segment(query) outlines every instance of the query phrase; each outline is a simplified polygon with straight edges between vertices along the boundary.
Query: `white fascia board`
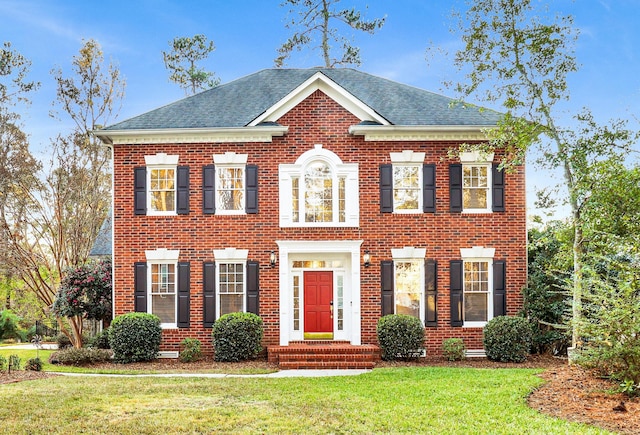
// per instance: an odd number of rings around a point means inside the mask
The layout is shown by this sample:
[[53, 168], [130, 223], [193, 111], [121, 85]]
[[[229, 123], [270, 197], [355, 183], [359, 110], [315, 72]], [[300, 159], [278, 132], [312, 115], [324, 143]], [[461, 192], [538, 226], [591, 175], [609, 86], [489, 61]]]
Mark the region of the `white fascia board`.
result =
[[348, 111], [361, 120], [375, 121], [382, 125], [390, 125], [389, 122], [378, 114], [372, 109], [336, 83], [321, 72], [317, 72], [312, 76], [251, 122], [249, 125], [254, 126], [264, 122], [275, 122], [318, 89], [331, 98]]
[[396, 126], [384, 125], [352, 125], [349, 129], [350, 134], [356, 136], [364, 136], [365, 141], [414, 141], [419, 140], [426, 141], [447, 140], [466, 141], [487, 140], [485, 130], [496, 128], [492, 126], [479, 126], [475, 125], [465, 126], [456, 125], [440, 126], [404, 126], [400, 125]]
[[272, 137], [283, 136], [288, 132], [288, 126], [251, 126], [247, 127], [194, 128], [158, 129], [118, 130], [103, 131], [99, 130], [91, 132], [106, 144], [153, 144], [176, 143], [214, 143], [237, 142], [272, 142]]

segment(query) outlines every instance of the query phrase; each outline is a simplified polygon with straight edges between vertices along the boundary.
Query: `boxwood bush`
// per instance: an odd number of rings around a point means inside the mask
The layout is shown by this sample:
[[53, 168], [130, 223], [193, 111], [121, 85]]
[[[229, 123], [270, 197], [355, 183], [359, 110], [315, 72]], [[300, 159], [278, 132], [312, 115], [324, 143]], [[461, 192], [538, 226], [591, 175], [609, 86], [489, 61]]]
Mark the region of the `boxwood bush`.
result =
[[529, 353], [532, 341], [532, 332], [530, 324], [527, 320], [521, 317], [498, 316], [489, 321], [484, 329], [484, 335], [483, 342], [485, 351], [488, 359], [493, 361], [506, 362], [521, 362], [525, 361]]
[[443, 354], [444, 358], [450, 361], [460, 361], [466, 358], [466, 346], [462, 338], [449, 338], [444, 340], [442, 346]]
[[200, 340], [193, 338], [186, 338], [181, 341], [183, 348], [179, 355], [179, 360], [182, 362], [191, 362], [199, 360], [202, 357], [201, 344]]
[[121, 363], [129, 363], [143, 361], [151, 361], [158, 357], [161, 338], [160, 318], [152, 314], [136, 312], [118, 316], [113, 320], [109, 329], [109, 344], [114, 353], [114, 361]]
[[261, 344], [263, 336], [263, 323], [260, 317], [252, 313], [247, 313], [237, 312], [223, 315], [214, 323], [212, 333], [214, 352], [214, 360], [219, 361], [233, 362], [256, 358], [262, 350]]
[[113, 354], [110, 350], [90, 348], [77, 348], [71, 347], [52, 353], [49, 357], [49, 363], [53, 364], [79, 366], [111, 361]]
[[412, 316], [401, 314], [391, 314], [380, 318], [377, 325], [377, 331], [378, 341], [382, 351], [382, 359], [387, 360], [405, 360], [414, 359], [420, 356], [420, 352], [424, 348], [425, 330], [421, 321], [417, 318]]

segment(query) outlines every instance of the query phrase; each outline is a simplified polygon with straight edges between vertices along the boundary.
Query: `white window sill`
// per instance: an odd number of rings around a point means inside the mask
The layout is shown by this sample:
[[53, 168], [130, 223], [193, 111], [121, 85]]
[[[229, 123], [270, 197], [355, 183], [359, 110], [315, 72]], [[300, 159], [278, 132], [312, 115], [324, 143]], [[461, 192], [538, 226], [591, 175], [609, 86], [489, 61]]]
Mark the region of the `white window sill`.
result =
[[493, 211], [489, 209], [463, 209], [462, 213], [465, 214], [489, 214], [493, 213]]
[[422, 214], [424, 210], [420, 209], [397, 209], [399, 210], [394, 209], [393, 213], [396, 214]]
[[176, 323], [163, 323], [159, 326], [161, 326], [161, 329], [165, 330], [166, 329], [178, 329]]
[[243, 210], [222, 210], [216, 209], [215, 214], [218, 215], [235, 215], [237, 216], [242, 215], [246, 215], [246, 212]]
[[486, 322], [464, 322], [463, 327], [464, 328], [484, 328], [488, 322], [484, 321]]

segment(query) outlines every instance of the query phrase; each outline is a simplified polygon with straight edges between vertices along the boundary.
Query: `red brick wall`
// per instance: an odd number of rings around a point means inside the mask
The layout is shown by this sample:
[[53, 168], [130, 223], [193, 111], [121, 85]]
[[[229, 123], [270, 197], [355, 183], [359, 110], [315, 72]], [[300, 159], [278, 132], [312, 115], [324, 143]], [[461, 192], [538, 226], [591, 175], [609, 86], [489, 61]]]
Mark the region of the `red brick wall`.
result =
[[[482, 349], [482, 330], [478, 328], [450, 328], [449, 323], [449, 260], [460, 259], [460, 248], [479, 246], [495, 248], [495, 259], [507, 260], [507, 312], [514, 316], [522, 306], [521, 290], [526, 281], [526, 222], [524, 168], [506, 176], [505, 196], [506, 212], [474, 215], [449, 213], [448, 166], [447, 152], [457, 142], [365, 142], [363, 137], [349, 135], [348, 128], [359, 120], [318, 90], [278, 121], [289, 128], [288, 135], [274, 138], [272, 143], [176, 144], [149, 145], [145, 144], [119, 145], [114, 146], [114, 221], [115, 243], [114, 251], [115, 315], [133, 311], [134, 262], [145, 261], [145, 251], [161, 248], [180, 250], [180, 261], [191, 262], [191, 328], [164, 331], [162, 350], [179, 350], [179, 342], [187, 336], [201, 339], [206, 350], [211, 351], [210, 329], [202, 327], [202, 261], [213, 261], [213, 250], [231, 247], [249, 250], [249, 260], [260, 261], [260, 313], [265, 325], [265, 345], [279, 343], [279, 299], [278, 268], [269, 268], [269, 252], [277, 249], [276, 240], [364, 240], [362, 248], [370, 251], [372, 262], [370, 268], [361, 268], [362, 343], [376, 343], [375, 327], [380, 315], [380, 260], [391, 260], [391, 249], [412, 246], [426, 249], [427, 257], [437, 260], [438, 299], [437, 304], [438, 327], [426, 329], [428, 354], [440, 354], [443, 338], [462, 337], [469, 349]], [[278, 164], [293, 164], [302, 153], [313, 148], [316, 143], [338, 155], [344, 163], [359, 164], [360, 228], [279, 228]], [[436, 163], [437, 213], [405, 214], [380, 213], [379, 196], [379, 164], [390, 163], [390, 152], [399, 152], [406, 149], [425, 153], [425, 163]], [[248, 163], [259, 166], [259, 214], [238, 216], [204, 215], [202, 211], [202, 166], [213, 163], [212, 155], [226, 152], [248, 153]], [[158, 153], [179, 154], [179, 165], [190, 165], [190, 214], [178, 216], [135, 216], [133, 209], [133, 168], [145, 165], [144, 156]]]

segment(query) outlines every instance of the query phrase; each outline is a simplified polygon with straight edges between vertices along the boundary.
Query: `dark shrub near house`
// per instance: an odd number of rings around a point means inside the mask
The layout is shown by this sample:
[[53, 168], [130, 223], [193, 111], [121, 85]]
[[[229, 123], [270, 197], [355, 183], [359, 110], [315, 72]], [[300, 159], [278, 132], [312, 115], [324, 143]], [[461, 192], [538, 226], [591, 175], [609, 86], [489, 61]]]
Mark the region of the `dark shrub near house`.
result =
[[443, 357], [449, 361], [460, 361], [466, 358], [466, 346], [464, 342], [461, 338], [450, 338], [443, 341], [442, 348]]
[[489, 321], [484, 330], [484, 339], [483, 337], [484, 348], [488, 359], [501, 362], [521, 362], [525, 361], [529, 353], [532, 341], [532, 332], [530, 324], [526, 319], [519, 317], [499, 316]]
[[80, 366], [111, 361], [113, 354], [110, 350], [90, 348], [78, 348], [71, 347], [52, 353], [49, 358], [49, 363], [54, 364], [65, 365]]
[[193, 338], [186, 338], [182, 340], [181, 345], [183, 346], [183, 350], [180, 353], [179, 358], [181, 362], [191, 362], [196, 361], [202, 357], [201, 344], [200, 340]]
[[419, 357], [424, 346], [425, 332], [424, 327], [419, 319], [413, 316], [401, 314], [392, 314], [380, 318], [377, 325], [378, 342], [382, 350], [382, 358], [385, 360], [393, 360], [398, 359], [402, 360], [413, 359]]
[[215, 361], [220, 361], [233, 362], [255, 358], [262, 350], [261, 344], [263, 336], [263, 323], [260, 317], [252, 313], [234, 312], [222, 316], [214, 323], [212, 331]]
[[127, 363], [143, 361], [148, 361], [156, 359], [159, 353], [162, 330], [160, 324], [160, 318], [155, 315], [146, 313], [129, 313], [116, 317], [111, 324], [109, 331], [109, 344], [114, 353], [114, 361], [122, 363]]
[[110, 349], [109, 340], [109, 330], [105, 329], [94, 336], [90, 341], [90, 347], [98, 349]]

